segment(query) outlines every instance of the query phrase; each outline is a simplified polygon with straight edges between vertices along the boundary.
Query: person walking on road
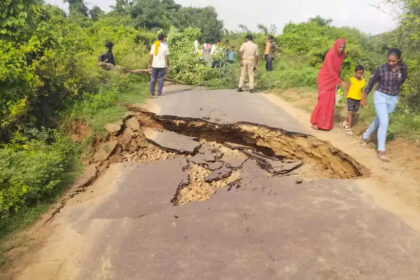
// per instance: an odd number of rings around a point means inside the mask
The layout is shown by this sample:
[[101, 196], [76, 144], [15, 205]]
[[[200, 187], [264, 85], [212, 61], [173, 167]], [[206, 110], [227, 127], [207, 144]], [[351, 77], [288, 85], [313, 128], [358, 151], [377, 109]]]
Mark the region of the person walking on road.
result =
[[253, 41], [252, 35], [247, 35], [245, 39], [245, 43], [243, 43], [239, 51], [239, 57], [241, 68], [241, 74], [239, 83], [238, 88], [238, 92], [243, 92], [243, 87], [245, 80], [246, 74], [248, 74], [249, 80], [249, 89], [250, 93], [255, 93], [254, 84], [254, 75], [258, 65], [258, 47]]
[[277, 50], [277, 46], [275, 42], [274, 43], [274, 38], [273, 36], [269, 36], [266, 45], [264, 54], [264, 58], [266, 61], [266, 71], [273, 71], [273, 61], [275, 57], [275, 54]]
[[401, 87], [407, 78], [407, 66], [402, 61], [401, 57], [402, 53], [399, 49], [391, 49], [388, 54], [388, 62], [377, 68], [374, 74], [371, 78], [363, 94], [361, 105], [366, 107], [367, 101], [367, 96], [376, 84], [378, 85], [374, 94], [374, 104], [377, 115], [370, 126], [362, 136], [361, 146], [367, 146], [369, 137], [377, 130], [377, 142], [378, 140], [377, 153], [379, 159], [386, 162], [390, 161], [390, 157], [385, 152], [386, 139], [389, 122], [389, 116], [397, 107]]
[[332, 130], [334, 123], [334, 116], [335, 98], [337, 86], [341, 86], [341, 88], [345, 89], [347, 88], [347, 84], [341, 80], [339, 76], [343, 61], [346, 56], [345, 50], [346, 48], [346, 41], [340, 37], [326, 55], [324, 62], [318, 75], [318, 102], [311, 116], [311, 120], [312, 128], [316, 130]]
[[164, 41], [166, 35], [162, 34], [158, 34], [158, 39], [153, 45], [150, 52], [149, 71], [151, 71], [150, 90], [151, 95], [155, 97], [155, 88], [156, 82], [158, 79], [158, 96], [161, 96], [163, 91], [164, 81], [166, 72], [169, 71], [169, 49], [167, 45]]

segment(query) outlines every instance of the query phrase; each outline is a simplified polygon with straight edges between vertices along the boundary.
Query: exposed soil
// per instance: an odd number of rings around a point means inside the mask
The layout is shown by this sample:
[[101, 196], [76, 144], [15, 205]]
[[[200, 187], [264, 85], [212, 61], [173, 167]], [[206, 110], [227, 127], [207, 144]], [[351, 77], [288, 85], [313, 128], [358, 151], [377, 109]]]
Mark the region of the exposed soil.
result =
[[[107, 125], [108, 134], [102, 139], [96, 141], [94, 148], [96, 151], [90, 160], [84, 174], [79, 180], [76, 187], [61, 202], [59, 206], [53, 213], [49, 221], [64, 207], [67, 201], [88, 188], [113, 162], [148, 162], [169, 159], [183, 154], [186, 161], [184, 170], [188, 175], [189, 181], [180, 183], [172, 201], [176, 205], [182, 205], [189, 202], [209, 199], [217, 190], [239, 180], [241, 171], [241, 164], [246, 160], [256, 160], [260, 166], [273, 176], [284, 176], [290, 174], [299, 175], [302, 181], [310, 181], [321, 178], [329, 178], [346, 179], [364, 176], [368, 174], [367, 170], [351, 157], [332, 146], [327, 142], [319, 140], [311, 136], [293, 133], [253, 123], [218, 124], [199, 119], [190, 119], [171, 116], [159, 116], [152, 113], [142, 111], [132, 112], [119, 122]], [[182, 146], [182, 142], [175, 139], [181, 147], [177, 149], [172, 147], [159, 146], [159, 141], [146, 137], [143, 130], [167, 131], [166, 137], [191, 137], [185, 142], [198, 141], [197, 146], [201, 149], [187, 156]], [[162, 139], [170, 143], [170, 139]]]
[[89, 126], [86, 124], [80, 121], [73, 121], [69, 126], [69, 133], [71, 137], [71, 138], [74, 142], [78, 142], [81, 141], [87, 137], [91, 135], [92, 132]]

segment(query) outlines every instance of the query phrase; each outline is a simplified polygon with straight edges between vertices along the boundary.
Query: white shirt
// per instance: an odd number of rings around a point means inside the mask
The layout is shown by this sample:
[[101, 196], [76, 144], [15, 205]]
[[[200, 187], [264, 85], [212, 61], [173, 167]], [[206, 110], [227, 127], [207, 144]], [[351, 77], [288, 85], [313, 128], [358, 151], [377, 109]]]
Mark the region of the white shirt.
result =
[[166, 56], [170, 54], [168, 46], [164, 43], [162, 41], [159, 47], [157, 55], [154, 55], [155, 51], [155, 45], [153, 44], [151, 48], [150, 55], [153, 55], [153, 59], [152, 66], [154, 68], [165, 68], [167, 67], [166, 62]]

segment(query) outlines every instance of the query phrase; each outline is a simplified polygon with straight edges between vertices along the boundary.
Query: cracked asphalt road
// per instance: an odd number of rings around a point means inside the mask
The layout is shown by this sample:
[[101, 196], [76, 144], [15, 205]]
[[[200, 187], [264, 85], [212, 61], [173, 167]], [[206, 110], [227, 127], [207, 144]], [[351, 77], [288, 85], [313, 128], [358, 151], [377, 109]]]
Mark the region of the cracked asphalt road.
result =
[[[298, 184], [295, 176], [271, 177], [252, 160], [246, 161], [241, 172], [241, 188], [221, 189], [207, 201], [195, 202], [175, 207], [171, 202], [180, 181], [185, 179], [182, 158], [176, 157], [151, 163], [114, 164], [85, 192], [70, 201], [47, 227], [48, 234], [39, 248], [14, 275], [14, 279], [367, 279], [419, 279], [420, 263], [420, 234], [390, 212], [375, 205], [364, 195], [359, 182], [365, 179], [344, 180], [326, 179]], [[307, 133], [294, 119], [259, 95], [240, 94], [230, 90], [213, 91], [180, 87], [172, 87], [166, 96], [153, 100], [152, 110], [157, 114], [206, 119], [213, 122], [228, 123], [242, 121], [262, 124], [294, 132]]]

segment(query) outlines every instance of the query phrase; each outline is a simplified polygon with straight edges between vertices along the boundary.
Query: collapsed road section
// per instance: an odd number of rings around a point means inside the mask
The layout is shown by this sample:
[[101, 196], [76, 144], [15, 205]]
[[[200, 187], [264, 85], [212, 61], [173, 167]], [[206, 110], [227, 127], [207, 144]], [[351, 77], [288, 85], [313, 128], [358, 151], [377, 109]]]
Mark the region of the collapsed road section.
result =
[[174, 190], [173, 205], [182, 205], [190, 202], [209, 199], [218, 190], [224, 188], [241, 188], [241, 170], [245, 162], [249, 160], [253, 161], [270, 176], [296, 176], [298, 185], [304, 181], [311, 181], [323, 178], [348, 179], [367, 175], [366, 169], [348, 155], [325, 142], [308, 135], [290, 132], [257, 124], [247, 123], [219, 124], [200, 119], [181, 118], [174, 116], [162, 116], [143, 111], [133, 111], [121, 121], [106, 126], [107, 136], [94, 142], [94, 154], [90, 159], [84, 175], [80, 178], [74, 191], [69, 194], [64, 198], [52, 217], [64, 206], [67, 200], [82, 192], [102, 174], [112, 163], [121, 162], [147, 162], [164, 160], [181, 156], [182, 168], [185, 173], [185, 177]]

